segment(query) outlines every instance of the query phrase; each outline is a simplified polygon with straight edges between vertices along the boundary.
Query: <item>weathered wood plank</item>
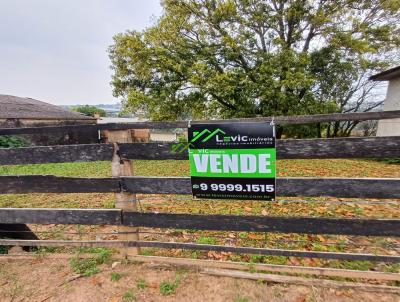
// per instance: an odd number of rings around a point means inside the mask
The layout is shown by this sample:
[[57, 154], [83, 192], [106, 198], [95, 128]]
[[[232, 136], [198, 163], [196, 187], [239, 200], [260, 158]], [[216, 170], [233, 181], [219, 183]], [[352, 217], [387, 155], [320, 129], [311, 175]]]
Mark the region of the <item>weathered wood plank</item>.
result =
[[[392, 111], [371, 112], [351, 113], [341, 113], [298, 116], [286, 116], [268, 117], [248, 118], [240, 119], [192, 121], [191, 124], [200, 123], [216, 123], [225, 122], [229, 123], [242, 122], [262, 122], [260, 123], [270, 122], [273, 118], [276, 123], [281, 125], [296, 124], [321, 123], [339, 121], [353, 121], [376, 120], [399, 118], [400, 116], [400, 110], [396, 110]], [[58, 126], [15, 128], [0, 128], [0, 135], [25, 134], [59, 132], [81, 131], [104, 130], [113, 130], [136, 129], [154, 129], [177, 128], [187, 128], [188, 124], [188, 121], [169, 121], [165, 122], [149, 122], [100, 124], [92, 125], [78, 125]]]
[[0, 222], [5, 224], [14, 223], [39, 224], [73, 224], [96, 225], [121, 225], [122, 221], [121, 216], [121, 210], [117, 209], [52, 209], [42, 208], [38, 209], [26, 208], [0, 208]]
[[138, 176], [134, 177], [121, 177], [121, 188], [126, 191], [130, 192], [146, 194], [191, 194], [191, 185], [189, 177], [143, 177]]
[[291, 217], [228, 215], [203, 215], [181, 214], [157, 213], [143, 213], [122, 211], [122, 221], [124, 225], [158, 228], [191, 229], [198, 230], [246, 231], [261, 232], [297, 233], [314, 234], [355, 235], [370, 236], [400, 236], [400, 220], [390, 219], [351, 219], [329, 218]]
[[182, 160], [188, 160], [188, 152], [186, 151], [179, 153], [172, 152], [172, 147], [176, 143], [137, 143], [133, 144], [119, 144], [119, 153], [122, 158], [131, 159], [156, 160], [165, 160], [169, 159]]
[[120, 184], [118, 178], [83, 178], [59, 177], [48, 175], [26, 175], [22, 176], [0, 176], [0, 194], [31, 193], [74, 193], [119, 192], [120, 190]]
[[109, 240], [101, 241], [84, 241], [62, 240], [14, 240], [0, 239], [0, 246], [6, 246], [10, 245], [19, 246], [47, 246], [62, 247], [66, 246], [79, 247], [147, 247], [173, 249], [182, 249], [210, 251], [228, 252], [246, 254], [267, 255], [291, 257], [303, 257], [327, 259], [354, 260], [387, 262], [400, 263], [400, 256], [379, 255], [369, 254], [345, 253], [324, 252], [292, 250], [276, 249], [230, 246], [189, 243], [168, 242], [150, 241], [113, 241]]
[[[83, 124], [79, 125], [70, 125], [52, 126], [32, 127], [10, 128], [0, 128], [0, 135], [8, 135], [29, 134], [37, 134], [58, 133], [81, 132], [88, 132], [95, 131], [99, 128], [97, 124]], [[112, 127], [112, 125], [109, 126]]]
[[[311, 159], [334, 158], [385, 158], [396, 158], [400, 157], [400, 137], [393, 136], [391, 137], [373, 137], [351, 138], [315, 139], [277, 140], [277, 159]], [[150, 160], [173, 159], [188, 159], [188, 152], [177, 153], [171, 152], [172, 143], [158, 143], [142, 144], [120, 144], [120, 153], [121, 157], [131, 159], [146, 159]]]
[[[134, 174], [133, 164], [131, 160], [121, 158], [119, 151], [120, 151], [117, 143], [122, 142], [131, 143], [133, 140], [132, 135], [136, 130], [125, 130], [121, 131], [106, 131], [107, 135], [107, 141], [113, 143], [114, 143], [114, 152], [111, 164], [112, 177], [127, 176], [133, 176]], [[116, 200], [115, 207], [123, 210], [134, 211], [138, 210], [136, 194], [122, 191], [114, 194]], [[139, 240], [139, 229], [122, 225], [118, 227], [118, 232], [127, 232], [124, 234], [119, 234], [118, 237], [121, 240]], [[137, 248], [127, 248], [120, 250], [120, 253], [126, 256], [129, 255], [138, 255], [141, 249]]]
[[[299, 178], [277, 178], [277, 196], [294, 197], [298, 196], [309, 197], [319, 197], [321, 196], [351, 198], [400, 198], [400, 178], [314, 178], [310, 177], [306, 178]], [[151, 177], [125, 177], [121, 179], [121, 187], [130, 192], [149, 194], [191, 194], [191, 189], [190, 178], [178, 177], [173, 178]]]
[[[375, 271], [364, 271], [358, 270], [338, 269], [326, 267], [315, 267], [292, 265], [279, 265], [273, 264], [255, 263], [241, 262], [233, 261], [211, 260], [169, 257], [155, 256], [140, 256], [127, 257], [128, 259], [134, 261], [154, 264], [155, 263], [162, 265], [168, 264], [172, 266], [194, 268], [198, 270], [202, 270], [206, 268], [233, 269], [243, 271], [274, 272], [277, 273], [298, 274], [331, 277], [352, 278], [391, 281], [400, 281], [400, 274]], [[0, 260], [3, 258], [0, 255]]]
[[389, 137], [362, 137], [323, 139], [306, 139], [284, 140], [277, 140], [277, 159], [312, 159], [335, 158], [388, 158], [396, 158], [400, 157], [400, 137], [393, 136]]
[[346, 253], [321, 252], [290, 250], [261, 248], [228, 246], [188, 243], [166, 242], [142, 241], [140, 242], [128, 242], [128, 246], [152, 247], [156, 248], [179, 249], [184, 249], [208, 251], [231, 252], [233, 253], [248, 254], [267, 255], [292, 257], [303, 257], [327, 259], [355, 260], [368, 261], [374, 261], [391, 262], [400, 263], [400, 256], [390, 256], [382, 255]]
[[273, 232], [286, 233], [321, 234], [349, 235], [372, 236], [387, 236], [400, 237], [400, 220], [390, 219], [354, 219], [332, 218], [292, 217], [257, 216], [211, 215], [174, 214], [166, 213], [144, 213], [119, 210], [73, 209], [21, 209], [7, 208], [0, 210], [0, 223], [24, 223], [51, 224], [55, 223], [62, 224], [103, 224], [158, 228], [229, 231]]
[[264, 280], [265, 282], [278, 283], [301, 285], [309, 287], [325, 287], [330, 289], [349, 290], [356, 290], [364, 292], [385, 293], [400, 294], [400, 288], [396, 286], [374, 285], [362, 283], [346, 282], [341, 282], [329, 280], [313, 279], [301, 277], [276, 275], [274, 274], [257, 273], [223, 269], [210, 269], [208, 268], [201, 271], [201, 274], [205, 274], [213, 276], [237, 278], [255, 280]]
[[37, 164], [48, 163], [75, 162], [100, 161], [111, 161], [113, 153], [113, 148], [112, 144], [83, 144], [79, 145], [71, 145], [49, 146], [42, 146], [18, 148], [0, 148], [0, 164], [4, 165]]
[[128, 245], [127, 241], [119, 240], [97, 240], [93, 241], [83, 240], [22, 240], [4, 239], [0, 239], [0, 246], [7, 246], [11, 245], [16, 246], [28, 246], [43, 247], [47, 246], [52, 247], [123, 247]]
[[[112, 161], [114, 147], [113, 144], [80, 144], [78, 145], [42, 146], [18, 148], [0, 148], [0, 165], [40, 164], [47, 163], [78, 162], [99, 161]], [[119, 145], [118, 153], [125, 159], [161, 160], [164, 159], [188, 159], [187, 152], [180, 154], [171, 152], [171, 143], [125, 143]]]
[[[368, 137], [366, 138], [346, 138], [324, 139], [286, 140], [277, 140], [277, 155], [278, 159], [297, 159], [340, 158], [371, 158], [375, 157], [400, 158], [400, 137]], [[113, 149], [113, 144], [85, 144], [79, 145], [47, 146], [5, 149], [0, 147], [0, 164], [6, 165], [69, 162], [102, 161], [107, 161], [112, 159]], [[158, 160], [174, 159], [179, 160], [187, 160], [188, 156], [186, 151], [181, 153], [175, 153], [171, 151], [172, 143], [136, 143], [130, 144], [125, 143], [117, 145], [119, 146], [118, 154], [125, 159]]]
[[[0, 176], [0, 194], [33, 193], [80, 193], [103, 192], [118, 192], [123, 191], [132, 193], [153, 194], [191, 194], [191, 186], [189, 177], [141, 177], [137, 176], [133, 177], [107, 178], [80, 178], [32, 175], [25, 176]], [[315, 178], [311, 177], [303, 178], [298, 177], [296, 178], [277, 178], [277, 196], [294, 197], [298, 196], [309, 197], [319, 197], [323, 196], [332, 197], [355, 198], [400, 198], [400, 178]]]
[[387, 198], [400, 198], [400, 178], [311, 178], [277, 178], [277, 196], [296, 197], [296, 196], [313, 197], [317, 197], [321, 196], [332, 197], [355, 198], [378, 198], [382, 199]]

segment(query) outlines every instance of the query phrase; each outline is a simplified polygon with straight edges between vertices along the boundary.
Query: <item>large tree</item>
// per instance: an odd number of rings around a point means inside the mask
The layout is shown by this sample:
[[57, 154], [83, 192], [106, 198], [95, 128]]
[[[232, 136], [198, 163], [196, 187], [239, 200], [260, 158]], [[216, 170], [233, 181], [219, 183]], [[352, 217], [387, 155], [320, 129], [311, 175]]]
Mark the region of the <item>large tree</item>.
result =
[[396, 52], [400, 44], [400, 0], [371, 0], [367, 1], [337, 0], [165, 0], [161, 2], [164, 8], [163, 15], [150, 27], [142, 32], [132, 31], [116, 35], [109, 50], [112, 63], [114, 95], [124, 100], [125, 110], [142, 110], [149, 118], [157, 120], [190, 118], [231, 117], [251, 117], [261, 115], [286, 115], [337, 112], [349, 110], [369, 110], [365, 106], [357, 105], [357, 97], [361, 89], [368, 86], [367, 75], [397, 59]]

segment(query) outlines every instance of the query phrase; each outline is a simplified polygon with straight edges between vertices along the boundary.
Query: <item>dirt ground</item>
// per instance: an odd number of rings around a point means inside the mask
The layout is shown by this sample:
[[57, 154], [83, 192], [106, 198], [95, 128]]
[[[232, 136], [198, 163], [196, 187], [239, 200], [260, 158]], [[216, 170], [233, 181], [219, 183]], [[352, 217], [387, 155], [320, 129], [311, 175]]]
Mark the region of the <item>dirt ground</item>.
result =
[[[238, 302], [261, 301], [327, 302], [334, 301], [378, 301], [383, 302], [400, 301], [400, 295], [376, 293], [367, 293], [360, 291], [298, 286], [278, 284], [267, 284], [262, 282], [224, 277], [214, 277], [194, 271], [155, 267], [148, 264], [132, 263], [124, 263], [104, 264], [100, 266], [101, 272], [89, 277], [78, 277], [72, 269], [67, 259], [56, 259], [38, 258], [29, 260], [15, 259], [1, 259], [0, 264], [0, 302], [31, 301], [39, 302], [50, 301], [72, 301], [76, 302], [105, 301], [109, 302], [138, 301], [188, 301], [192, 302], [201, 301], [227, 301]], [[160, 288], [165, 280], [176, 286], [169, 295]]]

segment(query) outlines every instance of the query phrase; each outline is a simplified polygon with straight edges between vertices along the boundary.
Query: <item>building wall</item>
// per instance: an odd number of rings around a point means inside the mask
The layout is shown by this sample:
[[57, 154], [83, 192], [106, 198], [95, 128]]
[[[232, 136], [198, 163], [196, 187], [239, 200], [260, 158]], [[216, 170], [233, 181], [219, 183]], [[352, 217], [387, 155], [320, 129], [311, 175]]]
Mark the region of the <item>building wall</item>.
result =
[[[390, 80], [384, 105], [384, 111], [395, 110], [400, 110], [400, 77], [395, 79]], [[400, 118], [396, 119], [392, 119], [380, 120], [378, 126], [377, 136], [400, 136]]]
[[176, 133], [165, 133], [151, 132], [150, 135], [150, 139], [151, 141], [160, 142], [173, 142], [177, 140], [177, 136]]
[[[68, 131], [57, 133], [54, 132], [50, 133], [34, 134], [18, 135], [29, 142], [32, 145], [54, 145], [77, 144], [82, 144], [97, 143], [99, 140], [97, 130], [92, 131]], [[37, 120], [33, 119], [0, 119], [0, 128], [8, 128], [31, 127], [38, 127], [62, 125], [70, 125], [95, 124], [97, 120], [47, 120], [41, 119]]]

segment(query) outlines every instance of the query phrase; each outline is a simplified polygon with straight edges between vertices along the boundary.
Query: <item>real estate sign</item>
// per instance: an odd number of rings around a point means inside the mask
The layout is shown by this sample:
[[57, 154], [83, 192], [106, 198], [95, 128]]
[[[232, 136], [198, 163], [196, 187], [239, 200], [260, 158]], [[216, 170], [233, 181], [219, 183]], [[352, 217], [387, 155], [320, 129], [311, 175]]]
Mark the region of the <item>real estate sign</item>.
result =
[[189, 155], [192, 190], [194, 196], [200, 198], [231, 199], [246, 199], [273, 200], [275, 196], [276, 159], [275, 138], [275, 130], [273, 124], [259, 123], [242, 123], [194, 124], [189, 127]]

